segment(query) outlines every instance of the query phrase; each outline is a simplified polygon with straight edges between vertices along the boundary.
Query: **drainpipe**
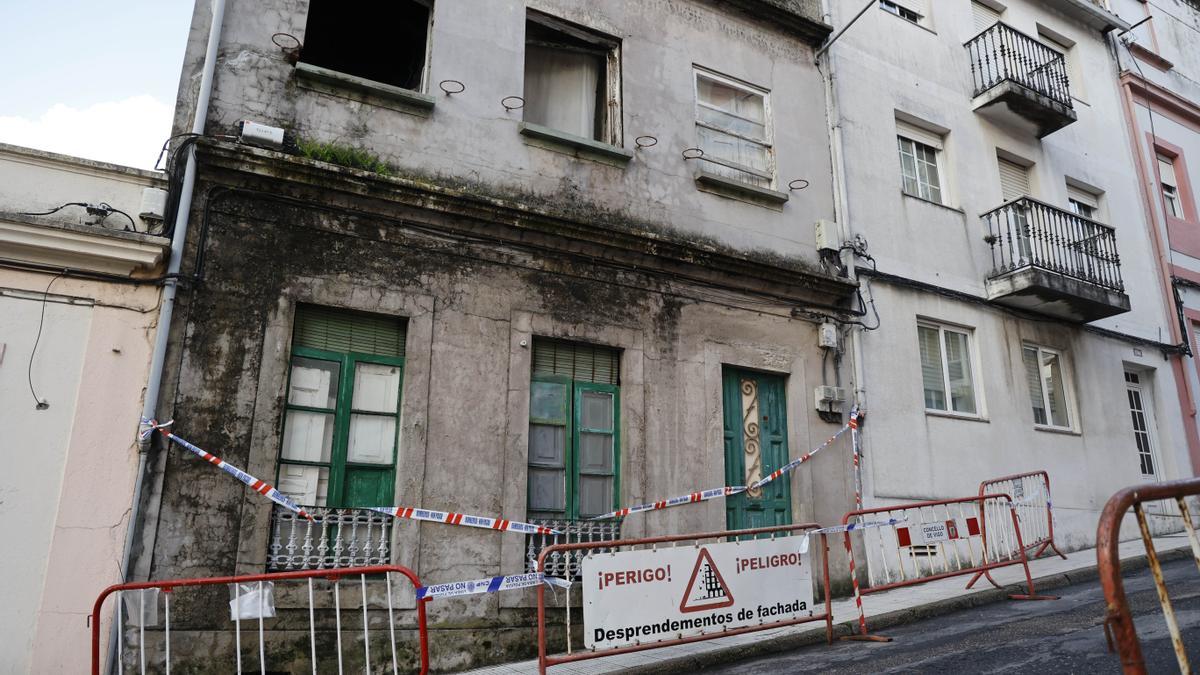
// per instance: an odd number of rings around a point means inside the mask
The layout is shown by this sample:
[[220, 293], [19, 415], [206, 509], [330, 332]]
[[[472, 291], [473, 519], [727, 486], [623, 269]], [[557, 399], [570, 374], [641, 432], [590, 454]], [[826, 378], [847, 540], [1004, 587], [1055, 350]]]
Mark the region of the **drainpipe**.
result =
[[[834, 216], [842, 242], [850, 241], [849, 206], [846, 188], [846, 172], [843, 149], [843, 138], [834, 77], [832, 58], [829, 49], [833, 42], [875, 3], [869, 3], [816, 54], [818, 70], [823, 56], [825, 68], [824, 75], [826, 115], [829, 129], [832, 181], [834, 192]], [[854, 384], [853, 403], [866, 412], [866, 388], [864, 384], [864, 373], [862, 341], [864, 330], [851, 328], [849, 338]], [[846, 267], [849, 280], [858, 282], [854, 251], [843, 249], [840, 253], [842, 264]], [[869, 472], [865, 471], [865, 457], [862, 466], [864, 504], [872, 491], [867, 488]], [[823, 0], [823, 11], [826, 17], [826, 23], [832, 24], [832, 0]]]
[[[178, 287], [178, 279], [187, 232], [196, 174], [195, 150], [193, 146], [188, 149], [188, 156], [178, 204], [167, 272], [161, 300], [154, 347], [143, 407], [142, 416], [151, 419], [156, 419], [168, 341]], [[211, 23], [191, 133], [203, 135], [210, 99], [226, 0], [213, 0]], [[121, 567], [122, 580], [128, 582], [135, 534], [140, 524], [143, 485], [146, 477], [148, 452], [151, 436], [144, 441], [138, 440], [139, 456], [130, 517], [127, 527]], [[117, 653], [118, 637], [115, 620], [112, 627], [107, 671], [111, 672]]]

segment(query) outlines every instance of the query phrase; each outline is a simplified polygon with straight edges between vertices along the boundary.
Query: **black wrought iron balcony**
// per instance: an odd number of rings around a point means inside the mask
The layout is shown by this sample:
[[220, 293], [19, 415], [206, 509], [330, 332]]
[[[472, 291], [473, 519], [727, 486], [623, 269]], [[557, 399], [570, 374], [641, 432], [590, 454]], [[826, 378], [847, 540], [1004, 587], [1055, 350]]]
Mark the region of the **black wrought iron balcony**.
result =
[[1087, 322], [1129, 311], [1129, 299], [1124, 290], [1114, 228], [1025, 196], [982, 215], [989, 234], [984, 238], [991, 246], [993, 269], [986, 280], [987, 298], [995, 302], [1069, 320]]
[[987, 114], [1001, 116], [1013, 115], [1035, 125], [1039, 139], [1077, 120], [1073, 106], [1064, 54], [1003, 23], [996, 23], [966, 43], [971, 63], [976, 111]]

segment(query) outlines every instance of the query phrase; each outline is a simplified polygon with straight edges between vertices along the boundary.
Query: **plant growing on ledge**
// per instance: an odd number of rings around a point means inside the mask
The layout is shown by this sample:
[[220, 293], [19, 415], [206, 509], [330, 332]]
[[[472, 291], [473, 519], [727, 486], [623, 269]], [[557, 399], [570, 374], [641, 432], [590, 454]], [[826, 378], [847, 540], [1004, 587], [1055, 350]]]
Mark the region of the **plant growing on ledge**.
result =
[[338, 144], [307, 140], [302, 138], [297, 138], [296, 142], [298, 154], [303, 157], [335, 164], [340, 166], [374, 172], [386, 177], [394, 175], [392, 168], [376, 155], [366, 150]]

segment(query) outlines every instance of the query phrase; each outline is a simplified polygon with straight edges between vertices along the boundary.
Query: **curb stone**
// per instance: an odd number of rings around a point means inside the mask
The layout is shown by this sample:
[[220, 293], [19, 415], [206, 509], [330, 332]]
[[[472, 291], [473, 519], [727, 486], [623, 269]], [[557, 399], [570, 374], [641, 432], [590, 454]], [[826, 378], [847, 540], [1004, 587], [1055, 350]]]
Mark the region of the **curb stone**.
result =
[[[755, 643], [731, 646], [701, 653], [669, 658], [653, 663], [611, 671], [623, 675], [661, 675], [693, 672], [708, 666], [731, 663], [747, 659], [785, 652], [824, 642], [824, 630], [809, 630], [802, 633], [774, 637]], [[1010, 593], [1024, 592], [1024, 584], [1011, 584], [1002, 588], [992, 588], [912, 607], [871, 616], [870, 625], [876, 630], [899, 626], [965, 609], [997, 603], [1006, 599]], [[1098, 565], [1091, 565], [1066, 572], [1051, 573], [1033, 579], [1035, 588], [1040, 592], [1098, 579]], [[1185, 546], [1157, 552], [1160, 563], [1191, 557], [1191, 549]], [[1148, 559], [1144, 553], [1121, 561], [1122, 573], [1148, 568]], [[834, 640], [855, 633], [856, 620], [833, 623]]]

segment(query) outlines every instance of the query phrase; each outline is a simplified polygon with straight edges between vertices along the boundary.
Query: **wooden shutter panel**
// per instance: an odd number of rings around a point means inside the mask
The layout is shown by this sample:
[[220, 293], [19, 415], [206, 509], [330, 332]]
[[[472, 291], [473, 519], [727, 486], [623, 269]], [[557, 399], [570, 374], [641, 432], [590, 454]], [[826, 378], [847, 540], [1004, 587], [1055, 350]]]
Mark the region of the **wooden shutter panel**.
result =
[[312, 348], [345, 353], [354, 352], [381, 356], [404, 357], [406, 338], [406, 327], [404, 319], [308, 305], [301, 305], [297, 307], [292, 346]]
[[1010, 201], [1030, 195], [1028, 169], [1014, 162], [998, 157], [998, 162], [1003, 201]]
[[972, 8], [975, 31], [981, 32], [1000, 21], [1001, 13], [992, 8], [981, 3], [972, 1]]
[[577, 382], [589, 382], [614, 385], [619, 385], [619, 350], [599, 346], [554, 340], [534, 339], [533, 375], [538, 376], [555, 375], [566, 376]]

